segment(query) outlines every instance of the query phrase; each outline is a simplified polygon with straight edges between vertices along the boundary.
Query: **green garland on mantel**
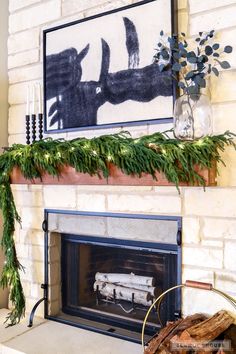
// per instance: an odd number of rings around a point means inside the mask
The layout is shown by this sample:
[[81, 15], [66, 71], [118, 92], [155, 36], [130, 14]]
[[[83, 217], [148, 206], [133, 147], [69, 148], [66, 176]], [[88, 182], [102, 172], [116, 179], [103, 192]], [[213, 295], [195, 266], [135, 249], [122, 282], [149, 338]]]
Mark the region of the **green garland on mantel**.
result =
[[155, 179], [155, 171], [163, 172], [167, 179], [178, 187], [180, 182], [195, 183], [204, 186], [206, 181], [193, 169], [196, 164], [203, 168], [212, 168], [212, 161], [223, 162], [220, 153], [224, 151], [226, 146], [232, 146], [236, 147], [234, 141], [235, 135], [228, 131], [223, 134], [214, 136], [209, 136], [193, 142], [184, 142], [168, 137], [167, 132], [144, 136], [133, 140], [128, 132], [123, 132], [113, 135], [106, 135], [91, 139], [81, 138], [68, 141], [47, 139], [35, 142], [30, 145], [15, 144], [0, 156], [0, 206], [3, 216], [3, 235], [1, 244], [5, 254], [5, 262], [0, 281], [0, 287], [10, 287], [10, 299], [13, 305], [13, 309], [5, 320], [10, 326], [19, 322], [25, 312], [25, 299], [19, 273], [24, 270], [23, 266], [18, 262], [14, 240], [15, 221], [20, 222], [20, 218], [17, 212], [10, 185], [10, 176], [14, 167], [18, 167], [26, 179], [40, 178], [44, 172], [54, 176], [60, 176], [59, 170], [64, 164], [74, 167], [76, 171], [107, 178], [109, 174], [109, 163], [113, 163], [127, 175], [133, 174], [141, 177], [141, 173], [148, 173]]

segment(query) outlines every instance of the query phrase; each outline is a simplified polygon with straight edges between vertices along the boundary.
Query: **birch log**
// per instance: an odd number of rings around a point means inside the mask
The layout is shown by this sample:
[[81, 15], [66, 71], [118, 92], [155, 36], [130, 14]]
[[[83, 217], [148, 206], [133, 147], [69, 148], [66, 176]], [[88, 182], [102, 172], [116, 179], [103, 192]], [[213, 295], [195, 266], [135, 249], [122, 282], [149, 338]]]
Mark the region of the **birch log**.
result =
[[[149, 293], [153, 296], [155, 297], [157, 292], [157, 288], [155, 287], [144, 285], [136, 284], [132, 284], [132, 288], [134, 289], [141, 290], [145, 291]], [[127, 283], [124, 283], [120, 282], [115, 284], [118, 285], [126, 287], [131, 287], [131, 284]]]
[[155, 282], [154, 278], [152, 277], [139, 276], [132, 273], [128, 274], [108, 273], [99, 273], [98, 271], [95, 275], [95, 280], [98, 281], [113, 283], [127, 283], [130, 285], [136, 284], [149, 286], [153, 286]]
[[116, 299], [121, 300], [125, 300], [131, 302], [132, 302], [132, 294], [134, 294], [134, 302], [138, 304], [141, 304], [145, 306], [149, 306], [153, 303], [150, 301], [151, 297], [150, 293], [144, 291], [131, 288], [128, 288], [117, 285], [110, 283], [99, 281], [95, 281], [94, 286], [94, 291], [96, 291], [98, 286], [99, 293], [109, 299], [113, 299], [115, 289]]

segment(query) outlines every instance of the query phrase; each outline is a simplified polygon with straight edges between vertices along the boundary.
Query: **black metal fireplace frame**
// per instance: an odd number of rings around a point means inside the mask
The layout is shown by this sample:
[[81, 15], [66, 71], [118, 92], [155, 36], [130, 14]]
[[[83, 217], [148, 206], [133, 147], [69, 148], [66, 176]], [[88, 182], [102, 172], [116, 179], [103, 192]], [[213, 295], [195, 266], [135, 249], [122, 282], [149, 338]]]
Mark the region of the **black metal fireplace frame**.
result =
[[[88, 212], [68, 210], [52, 209], [44, 209], [44, 219], [42, 226], [44, 233], [44, 284], [41, 286], [44, 292], [44, 296], [35, 305], [31, 313], [29, 323], [30, 328], [33, 324], [33, 320], [34, 314], [39, 304], [44, 301], [44, 317], [47, 319], [66, 324], [76, 327], [119, 338], [137, 343], [141, 343], [141, 338], [133, 336], [128, 333], [132, 330], [137, 333], [137, 327], [132, 329], [132, 326], [126, 331], [121, 332], [114, 330], [114, 326], [111, 319], [109, 326], [112, 327], [109, 329], [94, 327], [93, 322], [90, 325], [88, 320], [84, 322], [82, 321], [78, 323], [73, 321], [50, 315], [48, 310], [49, 293], [48, 289], [49, 279], [49, 231], [48, 226], [49, 214], [79, 215], [82, 216], [108, 217], [121, 218], [160, 220], [165, 220], [176, 221], [178, 226], [176, 237], [176, 244], [170, 244], [151, 242], [146, 242], [122, 239], [122, 247], [126, 247], [134, 249], [140, 248], [145, 250], [152, 249], [161, 250], [172, 253], [177, 254], [177, 284], [175, 285], [181, 284], [181, 274], [182, 254], [181, 250], [182, 238], [182, 218], [178, 216], [155, 215], [139, 214], [110, 213], [108, 212]], [[175, 312], [176, 317], [181, 316], [181, 292], [179, 291], [176, 304], [175, 303], [176, 314]], [[98, 237], [92, 236], [90, 240], [94, 243], [99, 242], [100, 246], [102, 241], [107, 244], [105, 237]], [[121, 240], [113, 238], [115, 239], [109, 239], [109, 243], [116, 247]], [[86, 236], [88, 243], [90, 238]]]

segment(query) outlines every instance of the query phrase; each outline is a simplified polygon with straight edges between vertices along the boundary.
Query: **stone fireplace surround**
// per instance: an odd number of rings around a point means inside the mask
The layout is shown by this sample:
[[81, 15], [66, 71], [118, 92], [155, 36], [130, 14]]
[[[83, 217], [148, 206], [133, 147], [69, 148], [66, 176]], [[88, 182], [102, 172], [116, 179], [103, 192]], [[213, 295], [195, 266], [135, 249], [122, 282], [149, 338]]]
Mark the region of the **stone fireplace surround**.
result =
[[[140, 343], [140, 335], [143, 319], [148, 309], [136, 304], [136, 311], [127, 314], [117, 305], [106, 303], [100, 300], [95, 301], [95, 294], [92, 290], [96, 272], [134, 273], [138, 275], [154, 276], [158, 294], [179, 283], [181, 278], [181, 239], [182, 221], [180, 217], [174, 216], [160, 216], [136, 214], [85, 212], [70, 210], [60, 210], [48, 209], [44, 212], [45, 218], [43, 224], [43, 228], [45, 232], [45, 279], [44, 283], [49, 285], [44, 294], [47, 299], [45, 303], [45, 318], [96, 331], [120, 338], [123, 338]], [[160, 316], [163, 322], [177, 318], [180, 314], [180, 291], [177, 291], [163, 303]], [[149, 324], [146, 332], [152, 335], [156, 333], [158, 326], [156, 315], [152, 313], [149, 317]], [[131, 303], [121, 302], [125, 309], [132, 307]]]
[[[44, 280], [44, 237], [41, 225], [44, 218], [44, 209], [51, 208], [55, 209], [89, 211], [170, 215], [183, 216], [183, 241], [182, 280], [190, 279], [209, 282], [235, 297], [236, 291], [235, 283], [236, 279], [235, 273], [236, 267], [235, 253], [236, 247], [236, 188], [207, 187], [205, 191], [200, 187], [182, 187], [179, 194], [175, 187], [148, 186], [66, 185], [12, 185], [17, 208], [22, 218], [22, 226], [17, 225], [15, 236], [17, 251], [20, 261], [25, 267], [25, 273], [22, 272], [21, 277], [26, 298], [26, 310], [28, 314], [38, 299], [42, 297], [42, 290], [40, 286]], [[231, 309], [227, 303], [211, 294], [206, 294], [202, 291], [188, 289], [183, 291], [182, 304], [182, 312], [186, 315], [199, 311], [211, 314], [221, 308]], [[43, 317], [44, 313], [42, 304], [37, 311], [37, 315]]]

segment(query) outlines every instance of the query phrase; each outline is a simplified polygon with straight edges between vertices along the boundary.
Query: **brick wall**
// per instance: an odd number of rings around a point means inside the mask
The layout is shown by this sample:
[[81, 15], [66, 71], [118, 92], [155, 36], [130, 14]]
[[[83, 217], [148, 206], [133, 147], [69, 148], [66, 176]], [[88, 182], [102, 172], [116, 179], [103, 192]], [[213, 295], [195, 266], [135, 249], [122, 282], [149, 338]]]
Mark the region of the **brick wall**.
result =
[[[179, 195], [174, 187], [127, 187], [105, 186], [57, 186], [53, 187], [43, 186], [13, 186], [18, 209], [22, 218], [22, 229], [18, 228], [16, 232], [17, 251], [21, 261], [26, 267], [26, 272], [22, 277], [27, 300], [28, 312], [42, 293], [40, 285], [43, 280], [43, 234], [41, 230], [44, 207], [97, 211], [129, 212], [182, 215], [184, 243], [183, 250], [183, 279], [189, 278], [204, 281], [209, 281], [232, 295], [236, 295], [236, 263], [235, 259], [236, 245], [236, 155], [233, 149], [228, 149], [223, 156], [228, 168], [219, 167], [218, 187], [207, 188], [205, 192], [200, 188], [182, 188]], [[18, 142], [25, 142], [24, 130], [25, 88], [27, 83], [42, 80], [42, 40], [41, 31], [47, 27], [80, 18], [135, 2], [131, 0], [116, 0], [112, 1], [98, 0], [10, 0], [10, 17], [8, 49], [9, 53], [9, 79], [10, 83], [9, 96], [9, 143]], [[231, 44], [235, 50], [228, 57], [233, 67], [226, 72], [220, 73], [218, 80], [212, 79], [210, 92], [213, 108], [214, 132], [221, 132], [229, 129], [235, 132], [234, 116], [236, 108], [235, 80], [236, 50], [236, 28], [235, 17], [236, 1], [230, 0], [207, 0], [179, 0], [179, 30], [186, 32], [188, 37], [195, 35], [198, 31], [216, 29], [218, 42], [225, 44]], [[185, 314], [197, 311], [213, 312], [226, 305], [215, 295], [214, 299], [202, 292], [198, 292], [184, 291], [183, 308]], [[145, 134], [154, 131], [157, 127], [142, 126], [131, 129], [135, 135]], [[86, 134], [82, 133], [66, 133], [55, 136], [68, 138]], [[90, 131], [86, 135], [89, 137], [99, 133]]]

